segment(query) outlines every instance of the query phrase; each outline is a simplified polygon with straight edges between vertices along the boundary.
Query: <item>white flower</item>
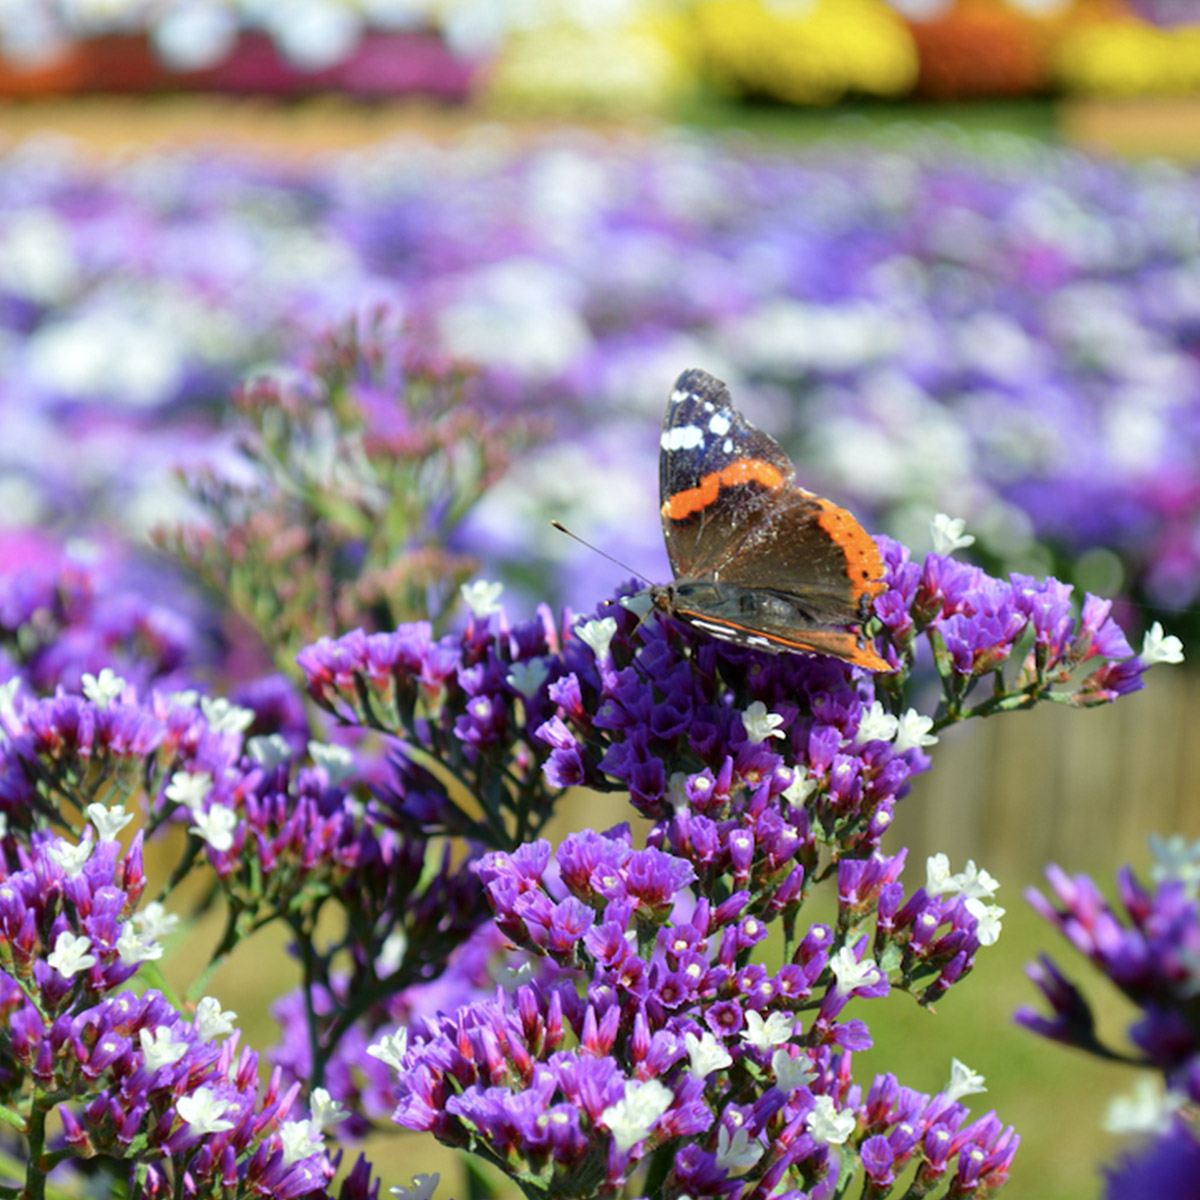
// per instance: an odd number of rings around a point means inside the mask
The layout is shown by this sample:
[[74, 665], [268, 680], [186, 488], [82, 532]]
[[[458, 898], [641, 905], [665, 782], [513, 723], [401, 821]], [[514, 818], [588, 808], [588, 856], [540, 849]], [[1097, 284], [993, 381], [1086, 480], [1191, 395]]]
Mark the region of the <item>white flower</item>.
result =
[[950, 1080], [942, 1091], [950, 1101], [956, 1102], [965, 1096], [987, 1092], [984, 1076], [974, 1071], [956, 1058], [952, 1058]]
[[705, 1078], [714, 1071], [720, 1070], [732, 1065], [732, 1058], [721, 1043], [708, 1031], [704, 1031], [700, 1037], [690, 1032], [685, 1032], [684, 1039], [689, 1059], [690, 1073], [699, 1078]]
[[164, 794], [166, 799], [194, 811], [203, 802], [212, 786], [213, 780], [209, 773], [199, 772], [176, 771], [171, 777]]
[[796, 1019], [788, 1014], [778, 1011], [770, 1013], [765, 1022], [760, 1013], [749, 1009], [746, 1014], [746, 1029], [741, 1032], [742, 1040], [759, 1049], [768, 1050], [789, 1040], [795, 1029]]
[[898, 718], [886, 710], [880, 701], [875, 700], [862, 716], [855, 739], [858, 744], [864, 744], [871, 741], [891, 741], [896, 735], [899, 725]]
[[293, 753], [291, 745], [282, 734], [273, 733], [249, 738], [246, 744], [246, 752], [266, 770], [272, 770], [289, 761]]
[[97, 959], [90, 953], [91, 943], [88, 937], [81, 935], [77, 936], [65, 930], [57, 935], [54, 950], [46, 957], [47, 964], [65, 978], [70, 978], [74, 975], [95, 965]]
[[606, 661], [610, 654], [611, 643], [617, 631], [617, 623], [615, 618], [608, 617], [580, 623], [574, 630], [577, 637], [592, 649], [597, 661], [602, 662]]
[[394, 1186], [390, 1188], [391, 1194], [401, 1200], [431, 1200], [440, 1178], [438, 1173], [418, 1174], [412, 1177], [412, 1185], [409, 1189], [401, 1186]]
[[1156, 1077], [1144, 1074], [1136, 1083], [1132, 1093], [1114, 1097], [1109, 1104], [1101, 1126], [1108, 1132], [1119, 1134], [1164, 1134], [1170, 1129], [1173, 1116], [1187, 1098], [1175, 1089], [1163, 1092]]
[[182, 1059], [189, 1049], [189, 1043], [185, 1041], [175, 1041], [169, 1028], [159, 1027], [152, 1030], [143, 1028], [138, 1031], [139, 1038], [146, 1068], [152, 1072], [163, 1066], [173, 1065]]
[[948, 556], [958, 549], [968, 547], [976, 541], [973, 535], [965, 534], [965, 520], [961, 518], [952, 518], [944, 513], [937, 513], [930, 523], [930, 528], [934, 554]]
[[132, 922], [125, 924], [115, 946], [120, 960], [125, 965], [136, 965], [144, 961], [156, 960], [162, 957], [163, 950], [154, 940], [146, 937], [137, 931]]
[[815, 1109], [808, 1116], [806, 1124], [810, 1136], [819, 1143], [840, 1145], [844, 1143], [853, 1132], [856, 1126], [856, 1117], [852, 1111], [838, 1112], [832, 1097], [824, 1095], [817, 1097]]
[[803, 766], [796, 766], [793, 770], [792, 780], [782, 794], [784, 799], [793, 806], [800, 807], [817, 789], [818, 783]]
[[235, 830], [239, 819], [235, 810], [221, 803], [215, 803], [204, 813], [193, 812], [196, 824], [189, 826], [189, 831], [197, 835], [218, 853], [224, 853], [232, 848]]
[[213, 1089], [206, 1086], [200, 1086], [191, 1094], [180, 1097], [176, 1104], [176, 1111], [193, 1135], [201, 1136], [232, 1129], [235, 1123], [225, 1118], [224, 1114], [230, 1107], [230, 1103], [217, 1097]]
[[964, 871], [951, 875], [948, 856], [942, 853], [927, 858], [927, 875], [925, 890], [929, 897], [961, 894], [969, 898], [989, 899], [1000, 885], [985, 869], [977, 868], [973, 860], [969, 860]]
[[757, 1140], [751, 1142], [747, 1129], [743, 1126], [737, 1128], [731, 1138], [727, 1126], [723, 1124], [719, 1127], [716, 1166], [728, 1172], [743, 1170], [752, 1166], [763, 1156], [764, 1148]]
[[770, 737], [782, 738], [786, 735], [779, 728], [783, 723], [784, 717], [767, 710], [766, 705], [761, 701], [753, 701], [741, 716], [748, 741], [754, 744], [760, 744]]
[[797, 1088], [805, 1087], [815, 1079], [816, 1073], [807, 1055], [803, 1053], [793, 1059], [786, 1048], [780, 1047], [774, 1051], [771, 1060], [771, 1067], [779, 1090], [787, 1095]]
[[179, 924], [179, 917], [166, 911], [162, 903], [154, 900], [142, 910], [132, 916], [131, 921], [135, 928], [146, 937], [160, 942], [171, 934]]
[[493, 614], [500, 612], [502, 607], [498, 602], [505, 587], [502, 583], [479, 580], [471, 583], [465, 583], [459, 588], [462, 598], [477, 619], [481, 620]]
[[513, 690], [527, 699], [533, 698], [548, 677], [549, 669], [545, 661], [540, 658], [513, 663], [506, 677], [506, 681]]
[[1190, 842], [1178, 833], [1167, 838], [1151, 833], [1148, 839], [1149, 847], [1154, 861], [1150, 869], [1150, 876], [1159, 884], [1172, 881], [1182, 882], [1190, 892], [1195, 893], [1200, 886], [1200, 840]]
[[407, 1048], [407, 1029], [399, 1026], [394, 1034], [386, 1035], [378, 1042], [368, 1047], [367, 1051], [369, 1055], [378, 1059], [395, 1070], [400, 1070]]
[[167, 698], [171, 709], [188, 707], [194, 708], [199, 704], [200, 694], [196, 689], [186, 689], [168, 694]]
[[133, 814], [127, 814], [123, 806], [118, 805], [110, 809], [100, 802], [93, 802], [86, 807], [86, 814], [96, 831], [97, 837], [100, 841], [110, 841], [115, 840], [120, 831], [134, 819]]
[[75, 878], [81, 874], [93, 851], [94, 845], [89, 839], [74, 845], [62, 839], [56, 839], [48, 848], [49, 857], [62, 869], [68, 878]]
[[285, 1122], [278, 1128], [283, 1150], [283, 1164], [290, 1165], [323, 1151], [324, 1145], [320, 1130], [310, 1121], [304, 1119]]
[[312, 1090], [309, 1101], [311, 1124], [319, 1131], [343, 1121], [351, 1114], [331, 1096], [327, 1089], [319, 1087]]
[[1178, 664], [1184, 661], [1182, 640], [1173, 635], [1166, 635], [1160, 622], [1155, 621], [1144, 636], [1140, 657], [1147, 666], [1157, 663]]
[[126, 687], [126, 681], [115, 674], [111, 668], [104, 667], [97, 676], [87, 673], [83, 674], [81, 684], [83, 695], [101, 709], [106, 709], [112, 701], [118, 698]]
[[214, 698], [205, 696], [200, 699], [201, 711], [211, 730], [216, 733], [243, 733], [253, 722], [256, 715], [253, 710], [238, 706], [223, 697]]
[[895, 743], [896, 753], [902, 753], [911, 748], [928, 746], [937, 744], [938, 736], [930, 732], [934, 720], [910, 707], [898, 720], [898, 727]]
[[232, 1032], [234, 1027], [232, 1023], [237, 1017], [236, 1011], [221, 1011], [220, 1004], [215, 998], [206, 996], [198, 1002], [193, 1024], [201, 1041], [208, 1042], [219, 1036], [226, 1035]]
[[357, 773], [357, 766], [352, 752], [346, 747], [318, 742], [314, 740], [308, 743], [308, 752], [315, 765], [324, 770], [331, 786], [337, 787]]
[[1002, 928], [1001, 920], [1007, 911], [1003, 907], [984, 904], [982, 900], [970, 896], [965, 902], [966, 910], [976, 919], [976, 935], [981, 946], [992, 946], [998, 941]]
[[624, 1153], [650, 1134], [660, 1118], [670, 1107], [674, 1099], [672, 1091], [654, 1078], [644, 1082], [626, 1081], [623, 1099], [601, 1111], [600, 1120], [612, 1133], [618, 1153]]
[[844, 946], [830, 960], [830, 967], [837, 981], [836, 991], [839, 996], [846, 996], [860, 987], [876, 985], [882, 978], [882, 973], [873, 958], [868, 957], [859, 962], [856, 958], [854, 950], [848, 946]]

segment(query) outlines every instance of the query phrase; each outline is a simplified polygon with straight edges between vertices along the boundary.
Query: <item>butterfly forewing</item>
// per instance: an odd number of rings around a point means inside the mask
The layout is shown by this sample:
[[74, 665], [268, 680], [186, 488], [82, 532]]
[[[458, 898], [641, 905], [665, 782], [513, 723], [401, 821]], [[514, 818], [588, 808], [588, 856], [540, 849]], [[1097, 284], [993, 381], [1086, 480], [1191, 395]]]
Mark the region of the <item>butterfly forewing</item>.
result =
[[790, 460], [776, 441], [751, 424], [734, 408], [727, 386], [702, 370], [688, 370], [677, 379], [663, 423], [660, 453], [660, 498], [664, 535], [672, 569], [676, 577], [706, 574], [726, 558], [751, 528], [769, 493], [790, 486], [794, 471]]

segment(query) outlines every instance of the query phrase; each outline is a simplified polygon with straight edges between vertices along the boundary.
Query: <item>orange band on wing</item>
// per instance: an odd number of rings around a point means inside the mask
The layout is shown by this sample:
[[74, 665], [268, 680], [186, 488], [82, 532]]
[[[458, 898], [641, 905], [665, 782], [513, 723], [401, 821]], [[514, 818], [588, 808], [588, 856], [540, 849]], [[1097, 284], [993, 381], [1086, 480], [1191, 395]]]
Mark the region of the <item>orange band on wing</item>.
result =
[[826, 499], [816, 498], [821, 511], [817, 523], [838, 545], [843, 551], [852, 594], [855, 600], [867, 595], [873, 599], [886, 590], [884, 565], [876, 543], [849, 512]]
[[758, 483], [768, 490], [781, 486], [784, 481], [781, 471], [763, 460], [746, 458], [737, 460], [718, 472], [713, 472], [703, 477], [697, 486], [677, 493], [666, 500], [662, 507], [662, 515], [673, 520], [684, 520], [712, 504], [716, 499], [721, 488], [750, 483]]

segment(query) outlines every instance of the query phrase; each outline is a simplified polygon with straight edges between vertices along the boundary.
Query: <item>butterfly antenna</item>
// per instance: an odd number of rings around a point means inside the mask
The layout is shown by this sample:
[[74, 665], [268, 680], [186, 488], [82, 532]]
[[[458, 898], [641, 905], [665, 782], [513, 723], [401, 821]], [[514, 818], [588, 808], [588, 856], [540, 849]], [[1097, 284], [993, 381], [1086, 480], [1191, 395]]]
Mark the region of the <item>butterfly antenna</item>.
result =
[[552, 520], [551, 524], [554, 528], [570, 537], [582, 545], [612, 562], [639, 580], [646, 581], [646, 576], [573, 532], [557, 520]]

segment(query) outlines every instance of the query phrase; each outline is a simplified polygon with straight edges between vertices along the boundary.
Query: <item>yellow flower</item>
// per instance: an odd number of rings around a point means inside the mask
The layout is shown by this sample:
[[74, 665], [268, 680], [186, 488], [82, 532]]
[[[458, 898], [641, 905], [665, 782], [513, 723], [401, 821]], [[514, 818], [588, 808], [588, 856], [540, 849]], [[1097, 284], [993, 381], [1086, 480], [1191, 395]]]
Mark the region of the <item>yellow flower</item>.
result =
[[1052, 68], [1055, 77], [1064, 90], [1099, 95], [1122, 96], [1189, 93], [1200, 90], [1200, 29], [1192, 25], [1171, 29], [1153, 27], [1132, 21], [1093, 22], [1065, 33], [1054, 48]]

